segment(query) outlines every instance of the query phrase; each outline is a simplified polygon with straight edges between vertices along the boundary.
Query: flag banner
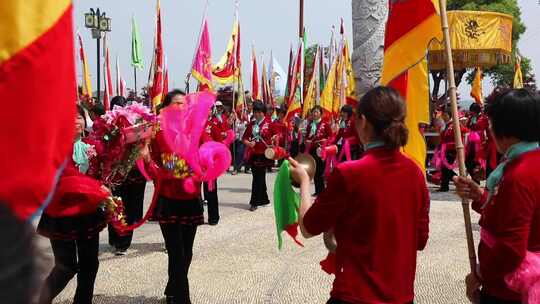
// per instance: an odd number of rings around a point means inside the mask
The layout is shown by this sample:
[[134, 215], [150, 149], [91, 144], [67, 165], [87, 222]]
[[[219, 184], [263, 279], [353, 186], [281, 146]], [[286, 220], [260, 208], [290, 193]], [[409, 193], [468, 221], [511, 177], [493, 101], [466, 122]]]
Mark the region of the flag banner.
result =
[[442, 41], [442, 32], [437, 0], [410, 0], [408, 1], [391, 1], [385, 35], [384, 57], [381, 84], [387, 84], [396, 78], [401, 74], [421, 61], [426, 55], [428, 47], [433, 40]]
[[228, 84], [232, 83], [239, 74], [240, 52], [240, 26], [238, 20], [235, 20], [232, 33], [228, 43], [226, 51], [217, 64], [213, 68], [214, 80], [221, 84]]
[[[485, 68], [494, 66], [500, 64], [507, 64], [511, 62], [512, 46], [512, 27], [513, 17], [509, 15], [493, 12], [471, 11], [449, 11], [448, 16], [453, 62], [456, 70], [481, 66]], [[446, 57], [444, 44], [440, 38], [440, 42], [434, 41], [429, 48], [429, 65], [432, 70], [446, 70]]]
[[83, 77], [82, 93], [83, 95], [91, 98], [92, 96], [92, 86], [90, 76], [88, 63], [84, 49], [84, 45], [82, 37], [79, 32], [77, 33], [79, 44], [79, 55], [82, 67]]
[[155, 110], [157, 106], [161, 103], [163, 95], [163, 64], [164, 56], [163, 52], [162, 33], [162, 23], [160, 5], [160, 0], [157, 0], [157, 10], [156, 27], [156, 31], [154, 53], [153, 78], [152, 83], [150, 89], [150, 95], [152, 104], [152, 108]]
[[320, 48], [317, 47], [317, 51], [314, 58], [313, 70], [312, 77], [309, 84], [304, 101], [302, 115], [303, 118], [307, 118], [311, 110], [316, 104], [318, 98], [317, 94], [319, 86], [319, 57], [321, 56], [320, 52]]
[[133, 16], [132, 19], [132, 31], [131, 54], [131, 65], [138, 69], [142, 70], [144, 67], [142, 49], [142, 44], [139, 33], [137, 23], [136, 24], [135, 16]]
[[472, 85], [472, 89], [470, 95], [474, 98], [475, 102], [479, 104], [483, 104], [483, 97], [482, 82], [483, 78], [482, 73], [482, 69], [478, 67], [475, 71], [475, 76]]
[[[39, 0], [1, 0], [0, 6], [0, 95], [2, 102], [0, 140], [2, 144], [2, 156], [0, 160], [0, 202], [5, 204], [21, 219], [26, 220], [39, 213], [51, 199], [58, 179], [73, 147], [77, 92], [72, 2], [68, 0], [45, 1]], [[88, 81], [86, 85], [87, 93], [92, 92]], [[82, 46], [82, 38], [78, 41]]]
[[388, 21], [386, 26], [383, 68], [381, 81], [383, 85], [388, 85], [395, 88], [400, 92], [407, 104], [406, 124], [409, 131], [409, 139], [407, 144], [404, 148], [404, 152], [415, 161], [425, 171], [426, 147], [424, 138], [420, 131], [420, 123], [429, 123], [429, 82], [426, 56], [428, 47], [433, 40], [442, 41], [442, 28], [438, 11], [438, 0], [411, 0], [409, 1], [395, 1], [390, 4]]
[[515, 74], [513, 84], [513, 86], [515, 89], [519, 89], [523, 88], [523, 78], [521, 68], [521, 57], [517, 56], [516, 55], [515, 68]]
[[208, 23], [206, 17], [204, 18], [201, 34], [192, 66], [191, 73], [199, 82], [203, 86], [212, 91], [212, 74], [211, 51], [210, 36], [208, 27]]
[[252, 98], [255, 100], [259, 100], [261, 99], [259, 91], [260, 86], [259, 85], [258, 72], [258, 68], [255, 50], [253, 46], [252, 51], [252, 61], [251, 59], [252, 65], [252, 72], [251, 76], [252, 76], [251, 90]]

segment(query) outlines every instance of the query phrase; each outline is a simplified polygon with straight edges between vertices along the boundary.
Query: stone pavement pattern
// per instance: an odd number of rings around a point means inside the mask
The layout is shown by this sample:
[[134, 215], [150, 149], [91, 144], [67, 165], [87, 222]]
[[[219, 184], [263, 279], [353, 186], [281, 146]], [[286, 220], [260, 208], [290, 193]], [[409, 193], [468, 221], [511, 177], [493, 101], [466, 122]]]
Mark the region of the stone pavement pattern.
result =
[[[200, 226], [195, 241], [194, 256], [190, 272], [191, 299], [194, 304], [230, 304], [324, 303], [328, 298], [333, 278], [320, 270], [319, 262], [327, 253], [320, 237], [304, 241], [305, 248], [298, 247], [289, 237], [284, 236], [284, 249], [278, 252], [272, 207], [259, 208], [256, 212], [247, 212], [251, 183], [251, 175], [241, 174], [236, 176], [227, 175], [219, 180], [219, 192], [221, 219], [218, 226]], [[164, 303], [163, 291], [167, 281], [167, 256], [163, 249], [163, 242], [159, 226], [154, 223], [148, 223], [135, 232], [134, 242], [127, 255], [122, 257], [115, 257], [107, 242], [107, 233], [102, 231], [100, 245], [100, 266], [95, 287], [94, 304], [141, 304]], [[432, 192], [430, 238], [426, 250], [419, 254], [418, 269], [416, 283], [416, 303], [424, 304], [447, 303], [469, 303], [464, 296], [464, 277], [468, 271], [468, 262], [461, 207], [454, 195]], [[74, 293], [75, 280], [62, 292], [54, 303], [69, 304]], [[47, 272], [52, 264], [52, 255], [47, 239], [40, 238], [39, 244], [46, 252]], [[270, 196], [272, 192], [275, 173], [267, 176]], [[146, 207], [154, 188], [149, 184], [146, 197]], [[473, 214], [473, 221], [477, 223], [477, 216]], [[477, 224], [472, 228], [477, 231]]]

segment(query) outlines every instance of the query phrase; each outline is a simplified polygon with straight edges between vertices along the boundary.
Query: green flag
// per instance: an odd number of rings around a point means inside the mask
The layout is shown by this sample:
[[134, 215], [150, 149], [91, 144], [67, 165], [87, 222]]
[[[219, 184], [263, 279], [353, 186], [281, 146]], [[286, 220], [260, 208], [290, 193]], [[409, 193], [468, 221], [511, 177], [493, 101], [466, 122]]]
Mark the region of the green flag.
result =
[[135, 19], [134, 15], [132, 18], [132, 48], [131, 57], [132, 63], [130, 64], [138, 69], [143, 69], [144, 65], [143, 64], [143, 59], [141, 42], [139, 33], [137, 25]]
[[298, 209], [300, 205], [300, 197], [298, 193], [296, 193], [292, 187], [289, 169], [289, 162], [285, 159], [281, 166], [275, 181], [274, 190], [274, 207], [276, 223], [278, 243], [278, 248], [281, 249], [283, 241], [281, 235], [283, 231], [288, 233], [298, 245], [303, 246], [297, 239], [298, 231]]

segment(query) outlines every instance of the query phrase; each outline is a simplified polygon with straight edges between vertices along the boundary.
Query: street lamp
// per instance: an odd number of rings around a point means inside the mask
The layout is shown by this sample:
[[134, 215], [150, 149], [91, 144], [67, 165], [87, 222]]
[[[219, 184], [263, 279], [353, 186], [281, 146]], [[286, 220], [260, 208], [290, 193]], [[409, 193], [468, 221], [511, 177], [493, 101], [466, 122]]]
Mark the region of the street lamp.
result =
[[91, 8], [89, 13], [84, 13], [85, 23], [85, 27], [92, 30], [92, 38], [97, 39], [97, 101], [99, 104], [100, 100], [100, 46], [100, 42], [103, 32], [111, 32], [111, 18], [106, 17], [105, 12], [101, 13], [99, 7], [95, 10]]

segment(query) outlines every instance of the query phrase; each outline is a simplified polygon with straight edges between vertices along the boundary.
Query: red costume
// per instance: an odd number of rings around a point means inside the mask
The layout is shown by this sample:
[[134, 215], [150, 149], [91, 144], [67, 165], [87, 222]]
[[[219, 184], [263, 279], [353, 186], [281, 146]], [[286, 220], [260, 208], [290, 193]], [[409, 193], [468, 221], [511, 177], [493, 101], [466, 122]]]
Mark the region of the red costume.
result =
[[[178, 200], [184, 200], [197, 199], [200, 195], [200, 191], [190, 192], [186, 190], [185, 184], [188, 178], [192, 175], [191, 170], [185, 160], [174, 154], [167, 144], [161, 129], [151, 143], [151, 150], [152, 158], [157, 166], [150, 172], [153, 178], [158, 182], [159, 186], [156, 190], [159, 195], [169, 199]], [[196, 189], [200, 189], [200, 182], [194, 180], [194, 185]]]
[[228, 122], [228, 118], [225, 114], [221, 114], [221, 119], [216, 116], [220, 114], [215, 114], [208, 119], [205, 131], [203, 135], [204, 141], [212, 140], [218, 142], [223, 142], [227, 136], [227, 131], [229, 131], [230, 127]]
[[373, 148], [364, 153], [364, 157], [359, 160], [339, 164], [330, 175], [327, 188], [318, 197], [303, 219], [304, 226], [310, 234], [317, 235], [333, 229], [337, 243], [336, 258], [336, 276], [331, 294], [334, 299], [351, 303], [408, 303], [414, 299], [414, 286], [417, 250], [422, 250], [426, 245], [429, 229], [429, 195], [423, 173], [414, 162], [397, 150], [389, 150], [385, 148]]
[[309, 149], [308, 153], [314, 151], [320, 146], [324, 146], [327, 141], [331, 139], [332, 135], [332, 131], [329, 124], [325, 121], [321, 119], [316, 125], [316, 129], [317, 130], [313, 131], [313, 121], [309, 121], [307, 128], [306, 137], [305, 139], [306, 143], [306, 149]]
[[271, 140], [273, 135], [273, 131], [271, 125], [271, 121], [266, 117], [258, 124], [259, 134], [254, 134], [254, 129], [258, 123], [255, 120], [251, 121], [248, 125], [246, 130], [242, 138], [244, 141], [248, 141], [255, 142], [255, 148], [246, 147], [248, 150], [248, 160], [250, 155], [263, 155], [268, 145], [271, 145]]
[[509, 289], [504, 280], [504, 276], [512, 272], [518, 268], [525, 257], [527, 251], [534, 252], [540, 252], [540, 173], [537, 168], [540, 161], [540, 149], [523, 154], [506, 165], [501, 181], [491, 201], [487, 202], [487, 190], [480, 201], [473, 202], [472, 208], [481, 214], [480, 225], [483, 230], [482, 234], [487, 233], [496, 241], [490, 246], [483, 236], [479, 246], [479, 252], [480, 273], [483, 287], [487, 294], [501, 299], [513, 301], [521, 301], [521, 295]]
[[273, 143], [276, 144], [281, 147], [285, 147], [286, 143], [289, 142], [288, 133], [288, 129], [287, 125], [284, 120], [276, 120], [271, 123], [271, 128], [272, 132], [276, 137], [276, 142]]

